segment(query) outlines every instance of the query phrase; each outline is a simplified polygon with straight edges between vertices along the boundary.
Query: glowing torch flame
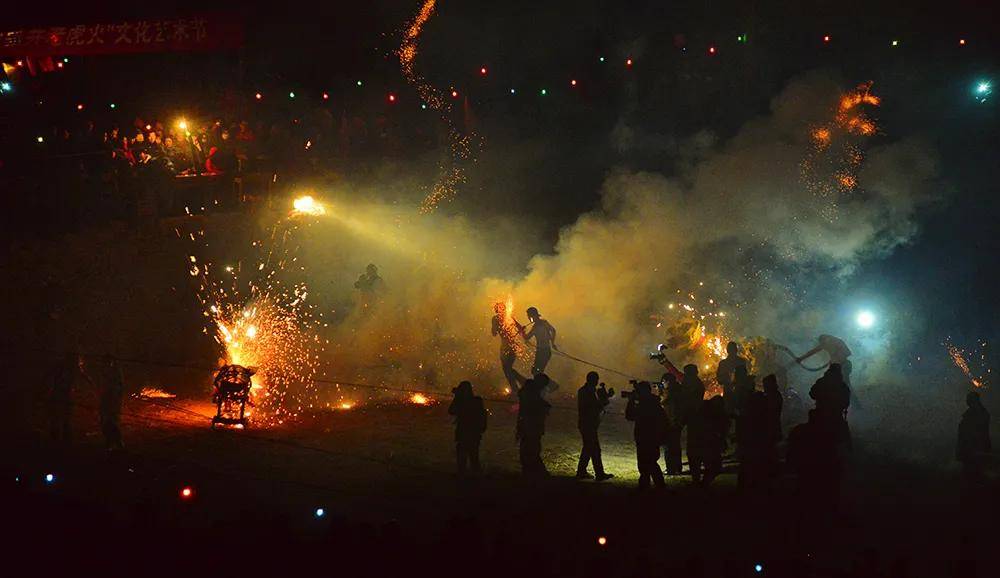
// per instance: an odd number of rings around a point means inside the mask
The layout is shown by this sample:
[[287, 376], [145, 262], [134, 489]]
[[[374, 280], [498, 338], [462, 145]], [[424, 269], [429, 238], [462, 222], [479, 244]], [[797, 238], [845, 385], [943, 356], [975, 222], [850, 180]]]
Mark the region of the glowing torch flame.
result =
[[325, 214], [326, 210], [324, 206], [310, 195], [305, 195], [295, 199], [293, 202], [293, 214], [311, 215], [316, 216]]

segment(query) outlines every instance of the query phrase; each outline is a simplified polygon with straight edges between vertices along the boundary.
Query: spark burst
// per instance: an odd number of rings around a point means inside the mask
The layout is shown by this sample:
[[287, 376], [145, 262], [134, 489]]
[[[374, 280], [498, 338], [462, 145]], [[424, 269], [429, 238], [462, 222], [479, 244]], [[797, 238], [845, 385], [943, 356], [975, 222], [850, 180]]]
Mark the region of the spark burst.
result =
[[[189, 255], [190, 274], [199, 281], [197, 293], [206, 321], [205, 333], [212, 335], [221, 348], [227, 364], [236, 364], [254, 368], [257, 374], [252, 378], [251, 398], [255, 408], [251, 417], [257, 425], [271, 426], [279, 425], [318, 405], [318, 393], [314, 381], [318, 364], [318, 355], [324, 344], [317, 334], [312, 306], [307, 302], [308, 292], [305, 283], [288, 283], [281, 278], [287, 267], [297, 262], [288, 242], [299, 225], [283, 218], [272, 227], [269, 239], [252, 242], [253, 247], [265, 255], [249, 271], [246, 281], [240, 281], [241, 267], [225, 266], [222, 275], [216, 276], [211, 262], [200, 263], [195, 255]], [[201, 230], [198, 236], [188, 235], [192, 241], [205, 235]]]
[[823, 202], [819, 212], [831, 223], [839, 217], [839, 202], [856, 192], [858, 183], [857, 175], [864, 158], [862, 146], [865, 139], [878, 133], [877, 124], [868, 116], [866, 109], [880, 105], [881, 99], [871, 92], [872, 82], [860, 85], [852, 91], [841, 96], [832, 119], [824, 124], [810, 129], [811, 150], [799, 165], [801, 178], [810, 191]]
[[991, 368], [981, 369], [978, 375], [974, 373], [969, 364], [968, 359], [976, 359], [981, 368], [985, 367], [986, 361], [986, 351], [987, 343], [984, 341], [979, 344], [979, 351], [971, 354], [959, 348], [948, 340], [943, 343], [952, 361], [962, 372], [973, 386], [978, 389], [986, 386], [988, 382], [988, 377], [992, 373]]
[[[437, 112], [448, 128], [449, 148], [449, 156], [439, 167], [439, 174], [431, 190], [422, 203], [420, 209], [423, 214], [433, 212], [441, 203], [449, 200], [457, 194], [457, 188], [466, 181], [465, 170], [460, 163], [474, 161], [474, 152], [483, 143], [476, 133], [464, 134], [456, 127], [451, 117], [453, 110], [451, 99], [446, 98], [445, 93], [434, 86], [422, 75], [415, 71], [414, 65], [419, 49], [419, 39], [424, 26], [434, 13], [437, 0], [424, 0], [420, 9], [408, 25], [404, 33], [402, 42], [397, 52], [400, 61], [402, 74], [409, 84], [414, 86], [423, 102]], [[453, 87], [449, 92], [453, 97], [458, 95]]]

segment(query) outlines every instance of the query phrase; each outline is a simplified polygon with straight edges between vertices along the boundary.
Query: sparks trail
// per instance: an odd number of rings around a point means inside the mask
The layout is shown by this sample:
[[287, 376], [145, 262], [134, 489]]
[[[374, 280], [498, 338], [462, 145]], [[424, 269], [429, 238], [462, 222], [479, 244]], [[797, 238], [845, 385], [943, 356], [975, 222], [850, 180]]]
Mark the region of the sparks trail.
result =
[[[254, 241], [251, 245], [261, 256], [241, 280], [242, 264], [224, 267], [224, 275], [215, 275], [216, 267], [210, 262], [202, 262], [193, 254], [189, 255], [191, 276], [198, 280], [197, 297], [202, 306], [206, 324], [203, 332], [212, 336], [221, 348], [226, 363], [253, 367], [257, 372], [252, 381], [251, 397], [257, 410], [252, 417], [257, 424], [276, 425], [294, 417], [316, 403], [315, 377], [322, 344], [315, 330], [316, 321], [312, 307], [307, 301], [308, 291], [305, 283], [286, 282], [281, 275], [297, 263], [292, 236], [299, 226], [295, 217], [304, 214], [322, 214], [315, 209], [321, 206], [310, 198], [309, 202], [296, 201], [295, 210], [286, 218], [280, 220], [271, 227], [267, 239]], [[204, 237], [204, 230], [188, 235], [192, 242]]]
[[466, 181], [465, 170], [460, 164], [464, 162], [475, 162], [475, 150], [481, 146], [481, 140], [475, 133], [463, 134], [456, 126], [451, 117], [453, 110], [452, 101], [440, 90], [433, 85], [422, 75], [415, 71], [414, 63], [419, 50], [419, 40], [424, 26], [434, 13], [436, 6], [436, 0], [424, 0], [420, 9], [408, 25], [404, 33], [402, 42], [397, 52], [400, 62], [402, 73], [407, 82], [413, 86], [422, 100], [430, 108], [437, 112], [448, 128], [449, 148], [449, 156], [439, 167], [439, 173], [434, 185], [421, 204], [420, 210], [423, 214], [433, 212], [441, 202], [448, 201], [457, 194], [457, 187]]
[[[988, 386], [988, 377], [993, 372], [991, 368], [986, 367], [986, 354], [987, 342], [983, 341], [979, 343], [976, 351], [968, 352], [954, 345], [949, 338], [943, 343], [954, 365], [959, 368], [972, 385], [978, 389]], [[970, 358], [979, 366], [979, 371], [974, 373], [969, 363]]]
[[838, 203], [847, 199], [857, 192], [858, 180], [857, 176], [864, 160], [863, 141], [876, 134], [878, 130], [876, 123], [868, 115], [865, 109], [880, 106], [881, 99], [871, 92], [872, 82], [867, 82], [840, 97], [833, 118], [829, 121], [810, 130], [811, 150], [800, 164], [800, 175], [804, 184], [822, 204], [819, 213], [830, 222], [837, 220], [840, 210]]

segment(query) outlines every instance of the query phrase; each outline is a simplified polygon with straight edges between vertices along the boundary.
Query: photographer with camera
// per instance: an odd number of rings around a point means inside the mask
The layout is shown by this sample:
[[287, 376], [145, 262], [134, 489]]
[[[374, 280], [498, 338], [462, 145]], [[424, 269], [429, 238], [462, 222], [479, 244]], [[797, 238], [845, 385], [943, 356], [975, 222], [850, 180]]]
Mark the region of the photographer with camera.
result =
[[481, 397], [474, 395], [471, 382], [463, 381], [453, 390], [454, 398], [449, 407], [449, 414], [455, 416], [455, 430], [457, 468], [460, 475], [465, 474], [467, 466], [471, 466], [472, 473], [480, 473], [479, 451], [480, 443], [487, 424], [487, 414]]
[[634, 422], [634, 436], [636, 444], [637, 463], [639, 472], [639, 490], [647, 489], [652, 481], [658, 489], [665, 487], [664, 477], [658, 462], [661, 444], [665, 438], [666, 416], [658, 398], [652, 393], [651, 384], [645, 381], [641, 382], [631, 381], [634, 387], [632, 392], [622, 392], [622, 397], [628, 398], [625, 414], [627, 420]]
[[[578, 405], [578, 426], [581, 436], [583, 445], [578, 463], [576, 479], [589, 479], [594, 478], [599, 482], [615, 477], [604, 471], [598, 434], [598, 429], [603, 412], [614, 392], [603, 383], [598, 386], [599, 376], [597, 372], [592, 371], [587, 374], [586, 382], [578, 391], [577, 397]], [[593, 462], [595, 476], [591, 476], [587, 470], [588, 462]]]

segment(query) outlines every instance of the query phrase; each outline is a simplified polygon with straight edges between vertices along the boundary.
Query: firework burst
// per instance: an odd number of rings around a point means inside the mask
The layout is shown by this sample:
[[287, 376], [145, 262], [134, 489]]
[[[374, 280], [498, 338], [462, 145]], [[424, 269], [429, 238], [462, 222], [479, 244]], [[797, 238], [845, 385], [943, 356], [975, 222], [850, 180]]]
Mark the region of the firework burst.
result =
[[[212, 336], [219, 345], [227, 364], [236, 364], [256, 369], [250, 396], [255, 407], [252, 418], [257, 425], [279, 425], [318, 405], [318, 393], [314, 382], [320, 354], [324, 344], [318, 336], [313, 308], [307, 301], [308, 291], [304, 283], [288, 283], [283, 280], [285, 269], [298, 261], [290, 249], [290, 238], [298, 226], [284, 218], [273, 226], [268, 240], [254, 241], [251, 246], [263, 255], [248, 271], [245, 280], [241, 276], [243, 269], [240, 265], [224, 267], [218, 276], [211, 262], [202, 262], [193, 254], [189, 256], [189, 272], [198, 282], [197, 294], [207, 323], [203, 331]], [[314, 214], [315, 204], [310, 203], [301, 210], [297, 201], [294, 213]], [[192, 242], [205, 236], [200, 231], [198, 236], [190, 235]]]

